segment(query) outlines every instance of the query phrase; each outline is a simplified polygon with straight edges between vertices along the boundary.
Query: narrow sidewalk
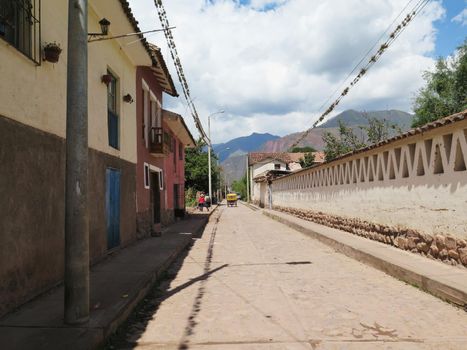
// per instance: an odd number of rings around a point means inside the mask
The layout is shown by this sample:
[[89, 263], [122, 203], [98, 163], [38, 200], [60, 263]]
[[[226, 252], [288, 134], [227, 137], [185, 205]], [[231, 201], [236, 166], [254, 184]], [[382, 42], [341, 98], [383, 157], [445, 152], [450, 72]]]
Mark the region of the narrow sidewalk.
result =
[[455, 267], [378, 242], [360, 237], [349, 233], [321, 225], [281, 212], [263, 209], [263, 214], [310, 237], [318, 240], [339, 252], [380, 270], [396, 278], [406, 282], [447, 301], [467, 309], [467, 269], [460, 267]]
[[197, 236], [205, 227], [213, 208], [208, 215], [189, 215], [184, 219], [164, 229], [161, 237], [148, 238], [137, 242], [107, 258], [91, 268], [90, 281], [90, 303], [91, 311], [90, 320], [86, 325], [70, 326], [63, 323], [64, 298], [63, 285], [56, 288], [27, 303], [15, 311], [0, 319], [0, 347], [5, 350], [28, 349], [40, 350], [63, 349], [94, 349], [103, 343], [129, 315], [134, 308], [175, 259], [192, 241], [192, 237]]

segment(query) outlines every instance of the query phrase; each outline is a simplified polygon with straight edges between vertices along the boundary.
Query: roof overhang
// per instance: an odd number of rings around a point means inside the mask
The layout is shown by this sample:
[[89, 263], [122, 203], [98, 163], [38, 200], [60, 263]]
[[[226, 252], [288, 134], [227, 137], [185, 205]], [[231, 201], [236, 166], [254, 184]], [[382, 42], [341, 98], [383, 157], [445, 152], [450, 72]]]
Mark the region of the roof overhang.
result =
[[291, 171], [285, 170], [268, 170], [254, 177], [253, 180], [254, 181], [258, 183], [267, 182], [271, 181], [277, 178], [288, 174], [292, 172]]
[[191, 133], [185, 123], [183, 117], [176, 113], [166, 110], [162, 110], [163, 119], [178, 139], [187, 147], [195, 147], [196, 143]]
[[[114, 1], [91, 0], [90, 2], [90, 6], [99, 19], [104, 17], [110, 21], [109, 32], [108, 36], [110, 37], [125, 34], [140, 32], [138, 25], [138, 23], [134, 17], [127, 1], [126, 0]], [[108, 41], [119, 43], [118, 44], [135, 66], [142, 65], [150, 65], [155, 61], [151, 55], [148, 44], [142, 35], [128, 36], [130, 37], [112, 39]], [[96, 26], [96, 32], [100, 32], [100, 27]], [[98, 41], [92, 45], [99, 45]]]
[[172, 78], [169, 72], [165, 61], [161, 52], [160, 48], [153, 44], [149, 44], [152, 51], [153, 52], [153, 56], [157, 63], [156, 65], [152, 64], [151, 68], [158, 82], [162, 88], [165, 93], [175, 97], [179, 97], [177, 92]]

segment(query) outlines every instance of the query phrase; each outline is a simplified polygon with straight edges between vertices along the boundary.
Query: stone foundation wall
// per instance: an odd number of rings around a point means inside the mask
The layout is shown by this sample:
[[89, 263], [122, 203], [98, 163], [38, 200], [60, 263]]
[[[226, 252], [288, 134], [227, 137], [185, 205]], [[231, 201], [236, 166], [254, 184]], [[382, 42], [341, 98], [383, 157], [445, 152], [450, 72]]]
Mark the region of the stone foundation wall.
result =
[[152, 215], [151, 210], [147, 210], [142, 212], [137, 213], [137, 239], [142, 239], [148, 237], [150, 237], [152, 232]]
[[174, 211], [173, 209], [165, 209], [167, 210], [162, 210], [161, 217], [161, 222], [163, 226], [167, 226], [175, 222], [175, 218]]
[[410, 251], [432, 259], [436, 259], [452, 265], [462, 265], [467, 268], [467, 244], [466, 240], [447, 235], [437, 234], [435, 235], [425, 234], [416, 230], [397, 226], [391, 226], [378, 224], [356, 218], [350, 218], [307, 210], [274, 206], [274, 210], [287, 213], [302, 219], [344, 231], [366, 238], [396, 247], [400, 249]]

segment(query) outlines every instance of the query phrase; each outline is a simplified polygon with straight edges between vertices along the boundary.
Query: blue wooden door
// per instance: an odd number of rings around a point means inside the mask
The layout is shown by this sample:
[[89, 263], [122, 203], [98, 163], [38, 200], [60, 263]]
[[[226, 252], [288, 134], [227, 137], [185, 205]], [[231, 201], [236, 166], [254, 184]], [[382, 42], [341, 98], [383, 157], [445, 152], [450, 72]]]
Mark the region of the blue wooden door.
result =
[[107, 245], [108, 249], [114, 248], [120, 245], [120, 178], [121, 174], [119, 170], [108, 168], [106, 171], [106, 205], [107, 227]]

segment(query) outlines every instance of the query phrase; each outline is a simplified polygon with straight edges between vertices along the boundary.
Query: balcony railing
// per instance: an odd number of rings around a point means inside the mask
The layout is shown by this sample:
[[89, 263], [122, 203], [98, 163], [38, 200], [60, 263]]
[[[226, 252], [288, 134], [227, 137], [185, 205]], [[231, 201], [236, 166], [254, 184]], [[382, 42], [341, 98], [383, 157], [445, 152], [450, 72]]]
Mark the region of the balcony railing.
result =
[[162, 127], [153, 127], [150, 129], [149, 142], [149, 151], [152, 155], [157, 156], [164, 156], [169, 153], [169, 149], [164, 141], [164, 131]]

